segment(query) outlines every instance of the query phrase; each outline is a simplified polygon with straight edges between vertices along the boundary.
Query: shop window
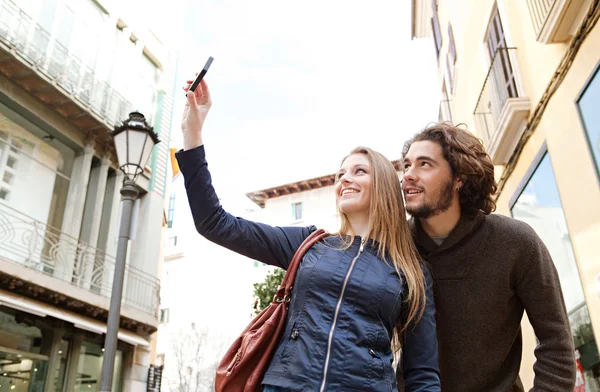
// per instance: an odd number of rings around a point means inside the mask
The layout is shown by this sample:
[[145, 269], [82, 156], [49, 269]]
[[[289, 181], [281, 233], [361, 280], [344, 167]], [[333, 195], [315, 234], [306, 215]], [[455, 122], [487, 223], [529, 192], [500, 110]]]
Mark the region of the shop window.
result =
[[589, 391], [600, 391], [600, 361], [598, 357], [598, 350], [575, 258], [553, 170], [550, 159], [544, 148], [534, 164], [533, 172], [511, 208], [512, 216], [529, 224], [543, 241], [548, 249], [558, 272], [574, 339], [575, 355], [578, 359], [577, 369], [586, 385], [590, 386]]
[[[104, 351], [100, 344], [88, 341], [83, 341], [81, 347], [80, 355], [78, 360], [77, 375], [74, 390], [78, 392], [88, 391], [95, 392], [99, 391], [99, 385]], [[114, 366], [113, 384], [111, 390], [115, 392], [120, 392], [122, 389], [122, 378], [123, 356], [122, 351], [117, 350]]]
[[600, 176], [600, 112], [598, 109], [598, 102], [600, 102], [600, 64], [591, 79], [580, 96], [577, 102], [580, 114], [584, 127], [588, 145], [592, 155], [598, 175]]
[[54, 391], [59, 392], [64, 391], [66, 379], [67, 368], [68, 358], [70, 350], [70, 343], [68, 340], [62, 339], [58, 348], [57, 347], [57, 352], [59, 359], [59, 363], [56, 369], [56, 373], [54, 381]]
[[0, 307], [0, 386], [0, 391], [22, 392], [37, 391], [42, 391], [44, 386], [49, 358], [46, 352], [42, 352], [42, 346], [48, 347], [51, 342], [51, 334], [44, 334], [44, 330], [40, 326], [40, 322], [38, 317], [27, 313], [4, 307]]

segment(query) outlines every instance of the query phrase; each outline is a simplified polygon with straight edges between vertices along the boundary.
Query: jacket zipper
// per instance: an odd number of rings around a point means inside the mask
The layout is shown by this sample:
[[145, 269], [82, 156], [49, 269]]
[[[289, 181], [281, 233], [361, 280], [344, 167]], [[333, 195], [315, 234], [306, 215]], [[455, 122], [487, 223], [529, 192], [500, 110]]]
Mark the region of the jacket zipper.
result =
[[336, 307], [335, 311], [332, 325], [329, 333], [328, 344], [323, 374], [323, 378], [320, 390], [322, 392], [325, 390], [326, 380], [331, 350], [332, 341], [335, 328], [344, 293], [351, 273], [357, 260], [364, 248], [364, 245], [367, 239], [362, 237], [358, 253], [352, 261], [348, 271], [345, 278]]

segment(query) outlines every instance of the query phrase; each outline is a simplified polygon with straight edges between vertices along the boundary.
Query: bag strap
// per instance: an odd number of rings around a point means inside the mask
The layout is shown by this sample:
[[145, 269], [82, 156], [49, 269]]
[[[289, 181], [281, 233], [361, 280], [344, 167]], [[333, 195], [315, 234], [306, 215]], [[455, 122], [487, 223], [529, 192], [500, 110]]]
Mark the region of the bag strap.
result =
[[273, 300], [273, 302], [290, 302], [291, 293], [296, 277], [296, 273], [302, 259], [308, 250], [322, 239], [330, 235], [324, 229], [318, 229], [310, 234], [303, 242], [296, 251], [289, 265], [282, 282], [278, 288]]

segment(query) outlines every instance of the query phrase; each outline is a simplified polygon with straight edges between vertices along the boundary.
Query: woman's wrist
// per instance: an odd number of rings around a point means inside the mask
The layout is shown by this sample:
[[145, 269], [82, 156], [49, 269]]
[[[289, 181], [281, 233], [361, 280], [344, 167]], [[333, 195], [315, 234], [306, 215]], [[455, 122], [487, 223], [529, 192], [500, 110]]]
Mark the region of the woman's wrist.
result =
[[202, 145], [203, 143], [202, 139], [201, 134], [193, 135], [188, 135], [184, 134], [183, 137], [183, 149], [186, 150], [190, 150], [198, 147]]

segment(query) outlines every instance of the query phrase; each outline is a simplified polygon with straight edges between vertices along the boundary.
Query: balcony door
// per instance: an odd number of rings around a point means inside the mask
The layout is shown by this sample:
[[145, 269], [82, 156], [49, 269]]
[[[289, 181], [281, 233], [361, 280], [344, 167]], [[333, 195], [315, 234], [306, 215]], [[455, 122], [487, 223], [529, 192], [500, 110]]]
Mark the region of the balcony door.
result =
[[491, 102], [491, 108], [494, 118], [498, 119], [506, 101], [509, 98], [514, 98], [518, 96], [517, 91], [513, 68], [510, 61], [509, 51], [508, 51], [503, 27], [497, 7], [495, 7], [488, 28], [486, 35], [486, 44], [488, 51], [491, 66], [490, 71], [490, 76], [494, 83], [493, 87], [496, 99]]

